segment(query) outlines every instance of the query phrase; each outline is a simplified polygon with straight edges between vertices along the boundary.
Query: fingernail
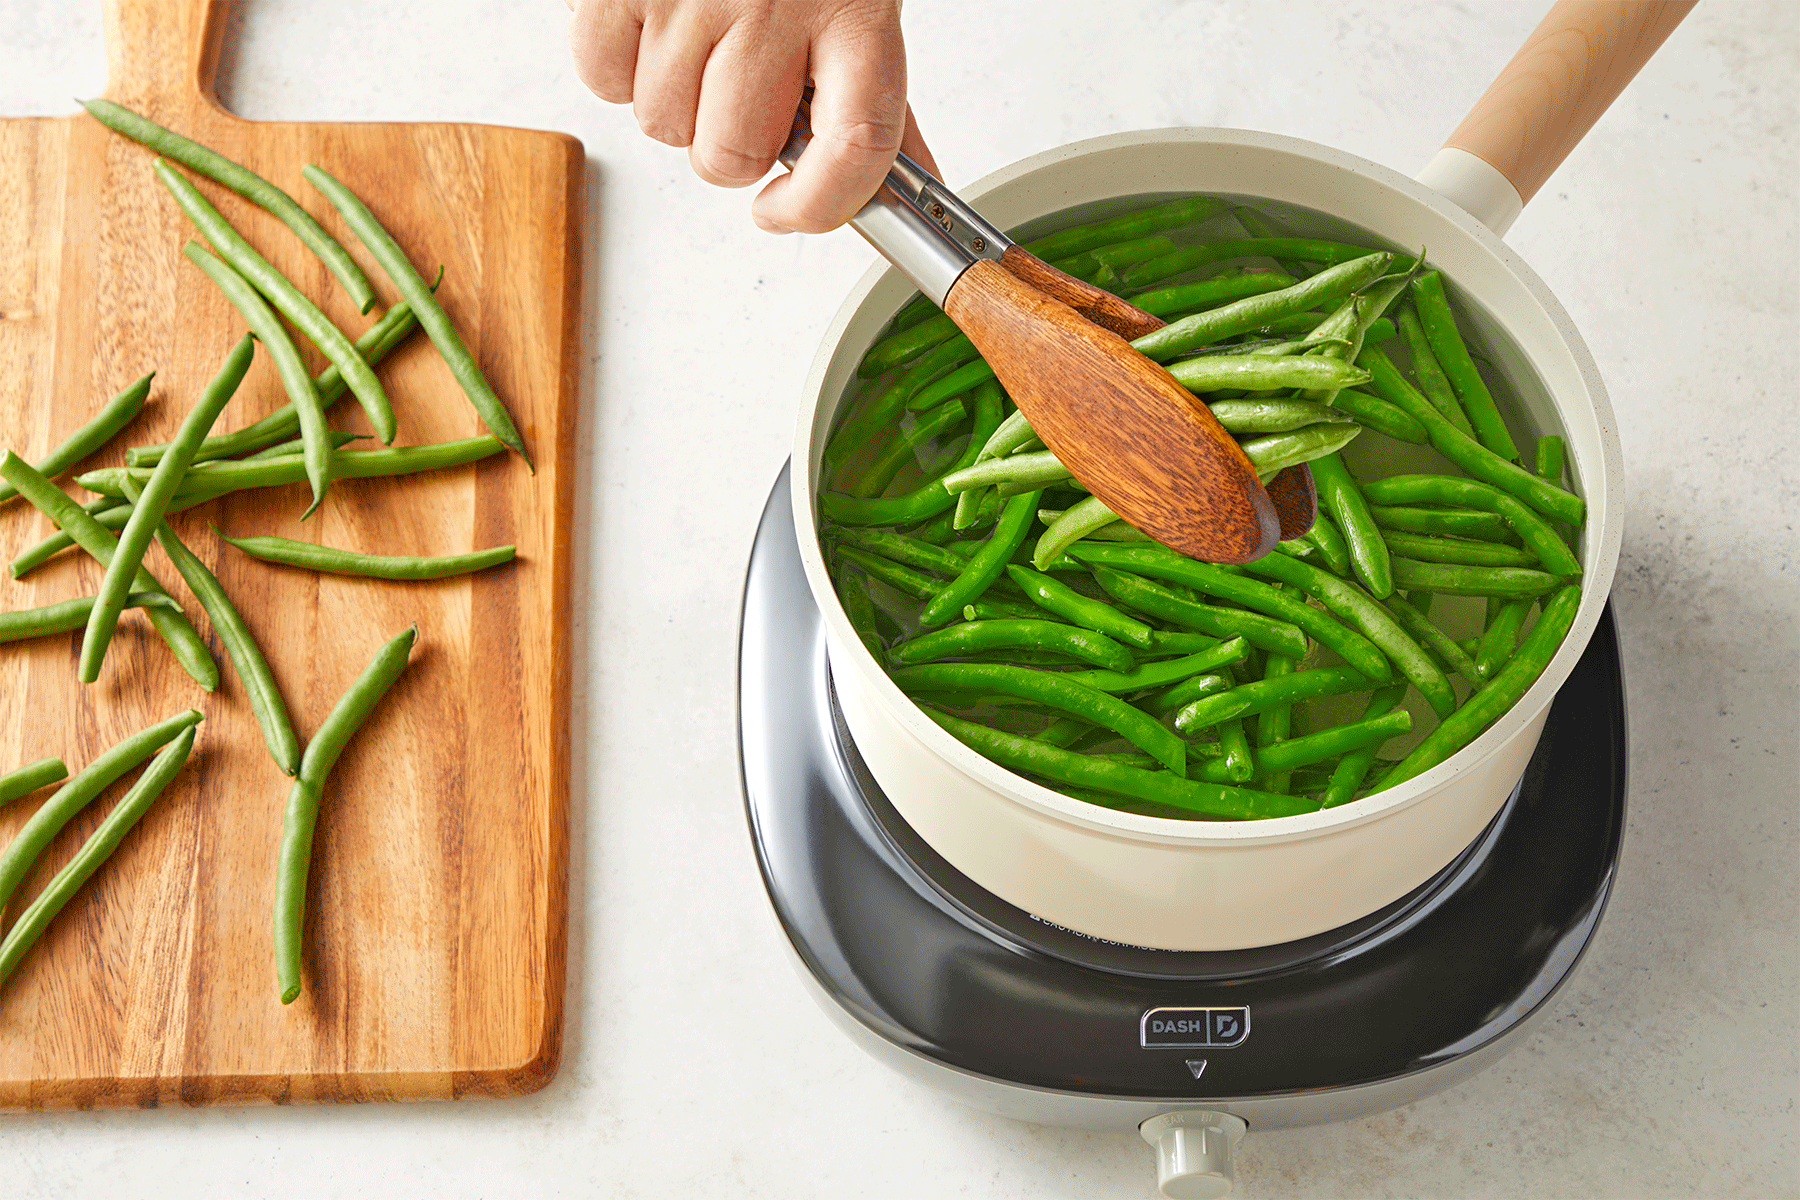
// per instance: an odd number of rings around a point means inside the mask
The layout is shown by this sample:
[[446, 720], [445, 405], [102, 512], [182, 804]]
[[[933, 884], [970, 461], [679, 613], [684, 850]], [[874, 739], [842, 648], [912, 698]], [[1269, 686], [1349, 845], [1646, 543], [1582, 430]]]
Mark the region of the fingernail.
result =
[[795, 233], [793, 229], [779, 224], [761, 217], [753, 217], [754, 221], [761, 230], [768, 233], [778, 235], [785, 235]]

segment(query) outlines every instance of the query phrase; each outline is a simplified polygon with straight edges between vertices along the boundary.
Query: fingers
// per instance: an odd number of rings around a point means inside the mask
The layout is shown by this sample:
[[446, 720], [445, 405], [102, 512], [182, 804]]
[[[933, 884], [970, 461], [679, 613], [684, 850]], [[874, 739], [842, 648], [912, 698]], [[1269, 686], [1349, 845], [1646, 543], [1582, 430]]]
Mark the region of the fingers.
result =
[[718, 186], [743, 187], [760, 180], [771, 169], [788, 135], [806, 78], [807, 43], [804, 37], [773, 36], [763, 20], [743, 20], [734, 25], [713, 49], [700, 82], [690, 162], [695, 174]]
[[653, 139], [675, 147], [688, 147], [693, 141], [701, 81], [711, 52], [723, 29], [714, 29], [707, 21], [707, 12], [692, 5], [682, 5], [669, 12], [648, 11], [639, 36], [632, 92], [633, 110], [642, 131]]
[[844, 223], [876, 192], [901, 146], [907, 122], [905, 56], [897, 14], [885, 3], [847, 6], [815, 37], [812, 48], [813, 95], [811, 112], [812, 142], [791, 173], [771, 181], [752, 205], [752, 216], [764, 230], [824, 232]]
[[578, 78], [598, 97], [611, 103], [628, 104], [631, 100], [641, 26], [634, 14], [621, 5], [600, 0], [569, 0], [571, 6], [570, 45]]

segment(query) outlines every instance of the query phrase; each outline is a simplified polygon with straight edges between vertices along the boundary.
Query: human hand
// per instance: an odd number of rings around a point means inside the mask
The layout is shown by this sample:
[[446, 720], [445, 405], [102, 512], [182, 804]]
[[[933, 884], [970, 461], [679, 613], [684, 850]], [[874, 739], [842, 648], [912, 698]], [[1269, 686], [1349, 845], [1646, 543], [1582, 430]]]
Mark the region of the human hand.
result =
[[897, 0], [567, 0], [572, 11], [570, 39], [578, 76], [600, 99], [632, 104], [641, 130], [653, 139], [687, 149], [691, 166], [702, 179], [722, 187], [744, 187], [764, 178], [787, 141], [803, 89], [810, 84], [812, 141], [792, 171], [768, 182], [751, 206], [754, 221], [767, 232], [824, 232], [844, 223], [875, 193], [901, 149], [934, 173], [938, 172], [906, 104], [906, 71]]

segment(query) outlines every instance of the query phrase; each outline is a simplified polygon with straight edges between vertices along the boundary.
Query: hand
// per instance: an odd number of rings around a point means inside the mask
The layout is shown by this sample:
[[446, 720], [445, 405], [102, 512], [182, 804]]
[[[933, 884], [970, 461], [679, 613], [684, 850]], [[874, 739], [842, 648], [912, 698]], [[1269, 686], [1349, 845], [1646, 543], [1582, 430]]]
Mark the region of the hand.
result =
[[768, 232], [824, 232], [844, 223], [874, 194], [901, 149], [936, 173], [906, 101], [906, 71], [897, 0], [567, 0], [572, 10], [570, 40], [578, 75], [595, 94], [611, 103], [632, 103], [640, 128], [651, 138], [686, 149], [698, 176], [718, 186], [745, 187], [765, 177], [786, 142], [804, 86], [814, 86], [811, 115], [813, 140], [792, 171], [770, 181], [751, 205], [755, 222]]

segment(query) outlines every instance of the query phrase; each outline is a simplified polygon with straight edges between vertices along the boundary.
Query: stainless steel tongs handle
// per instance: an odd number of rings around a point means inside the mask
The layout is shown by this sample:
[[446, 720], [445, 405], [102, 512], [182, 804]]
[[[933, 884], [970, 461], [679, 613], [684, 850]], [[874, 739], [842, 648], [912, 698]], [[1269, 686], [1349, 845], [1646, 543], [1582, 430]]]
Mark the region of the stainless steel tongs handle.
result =
[[[900, 154], [879, 190], [848, 223], [919, 288], [922, 293], [941, 306], [955, 282], [969, 265], [981, 258], [998, 260], [1012, 242], [906, 154]], [[811, 140], [809, 102], [802, 99], [789, 140], [778, 157], [791, 170]]]

